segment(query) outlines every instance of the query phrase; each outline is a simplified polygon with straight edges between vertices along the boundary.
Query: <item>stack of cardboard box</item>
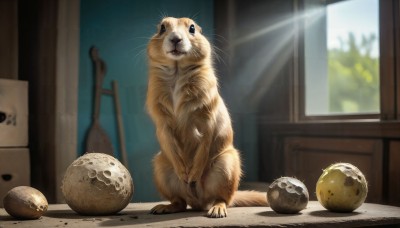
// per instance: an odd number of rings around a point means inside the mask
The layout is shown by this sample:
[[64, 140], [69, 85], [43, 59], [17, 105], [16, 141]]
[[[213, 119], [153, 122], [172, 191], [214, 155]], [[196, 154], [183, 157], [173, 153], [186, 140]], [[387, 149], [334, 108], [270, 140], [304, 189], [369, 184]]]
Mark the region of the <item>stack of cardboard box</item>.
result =
[[30, 185], [30, 158], [28, 146], [28, 83], [25, 81], [2, 79], [0, 79], [0, 207], [3, 207], [3, 198], [9, 190], [17, 186], [23, 185], [28, 186]]

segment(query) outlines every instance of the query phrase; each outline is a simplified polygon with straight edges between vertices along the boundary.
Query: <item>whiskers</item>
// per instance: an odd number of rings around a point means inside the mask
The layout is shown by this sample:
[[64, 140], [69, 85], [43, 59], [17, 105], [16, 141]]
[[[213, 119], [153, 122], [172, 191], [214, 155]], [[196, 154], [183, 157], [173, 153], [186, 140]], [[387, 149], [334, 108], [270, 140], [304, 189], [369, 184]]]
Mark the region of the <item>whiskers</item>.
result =
[[134, 65], [141, 64], [146, 60], [147, 56], [146, 57], [147, 49], [147, 43], [143, 43], [129, 50], [127, 50], [128, 56], [133, 56], [131, 60], [132, 60]]
[[[226, 66], [228, 66], [224, 59], [227, 58], [229, 59], [229, 55], [222, 49], [216, 46], [217, 45], [212, 45], [212, 54], [214, 59]], [[224, 57], [220, 56], [223, 55]]]
[[192, 19], [195, 21], [197, 21], [197, 18], [200, 13], [200, 11], [197, 12], [192, 15], [188, 17]]
[[193, 56], [197, 59], [200, 59], [202, 55], [201, 55], [200, 51], [196, 48], [192, 48], [189, 53], [189, 55]]
[[[228, 66], [225, 60], [230, 58], [229, 53], [225, 49], [221, 48], [216, 44], [215, 43], [221, 44], [223, 42], [214, 42], [210, 43], [209, 41], [211, 48], [212, 53], [212, 58], [220, 63], [221, 63], [226, 66]], [[196, 56], [196, 57], [200, 57], [201, 55], [200, 56], [199, 50], [192, 48], [194, 49], [192, 53], [197, 55]], [[219, 38], [215, 38], [215, 40], [222, 40], [222, 39], [226, 40], [223, 36], [219, 36]], [[199, 41], [196, 42], [200, 44], [206, 44]], [[227, 50], [229, 51], [230, 47], [229, 46]], [[217, 34], [216, 36], [218, 36]]]
[[158, 37], [154, 37], [154, 35], [153, 35], [149, 37], [143, 36], [140, 37], [140, 36], [132, 38], [132, 39], [136, 39], [136, 43], [140, 43], [134, 47], [127, 50], [128, 54], [128, 56], [134, 56], [132, 57], [133, 63], [134, 65], [141, 64], [147, 59], [147, 47], [148, 43], [151, 39], [155, 39], [157, 40], [162, 39]]
[[168, 17], [168, 16], [167, 12], [164, 12], [159, 10], [159, 21], [161, 21], [166, 18]]

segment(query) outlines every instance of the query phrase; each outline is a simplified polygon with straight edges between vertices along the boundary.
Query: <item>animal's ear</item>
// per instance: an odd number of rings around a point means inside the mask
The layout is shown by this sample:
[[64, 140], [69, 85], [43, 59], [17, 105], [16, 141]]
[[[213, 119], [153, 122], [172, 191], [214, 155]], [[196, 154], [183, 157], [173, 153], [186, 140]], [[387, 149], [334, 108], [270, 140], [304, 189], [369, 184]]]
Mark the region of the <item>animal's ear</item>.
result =
[[202, 35], [203, 31], [202, 33], [202, 28], [201, 27], [197, 25], [197, 29], [199, 33], [200, 32]]

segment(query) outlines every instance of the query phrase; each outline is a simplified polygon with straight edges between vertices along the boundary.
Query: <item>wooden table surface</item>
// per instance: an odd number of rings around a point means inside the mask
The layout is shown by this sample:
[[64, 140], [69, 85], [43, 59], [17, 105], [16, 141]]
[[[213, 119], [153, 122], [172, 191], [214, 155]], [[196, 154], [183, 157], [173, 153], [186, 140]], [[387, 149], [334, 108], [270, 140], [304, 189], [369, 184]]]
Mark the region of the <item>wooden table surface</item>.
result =
[[49, 205], [49, 209], [46, 214], [37, 220], [17, 220], [7, 214], [3, 208], [0, 209], [0, 228], [13, 227], [105, 227], [296, 227], [349, 227], [376, 226], [397, 224], [400, 228], [400, 207], [397, 207], [366, 203], [352, 213], [333, 213], [326, 210], [316, 201], [310, 201], [306, 209], [297, 214], [291, 215], [277, 214], [268, 207], [252, 207], [228, 208], [228, 218], [214, 219], [205, 217], [205, 212], [199, 212], [189, 211], [182, 213], [162, 215], [155, 215], [149, 214], [149, 210], [158, 203], [131, 203], [122, 211], [116, 215], [106, 216], [82, 216], [77, 214], [73, 211], [65, 204], [61, 204]]

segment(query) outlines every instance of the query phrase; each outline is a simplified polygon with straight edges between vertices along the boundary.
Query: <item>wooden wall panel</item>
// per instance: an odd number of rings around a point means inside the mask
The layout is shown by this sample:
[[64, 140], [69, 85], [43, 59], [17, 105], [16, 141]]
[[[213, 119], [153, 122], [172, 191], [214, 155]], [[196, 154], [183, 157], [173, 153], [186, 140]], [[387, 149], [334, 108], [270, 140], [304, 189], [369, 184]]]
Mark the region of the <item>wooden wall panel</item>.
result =
[[18, 0], [0, 0], [0, 78], [14, 79], [18, 79]]
[[285, 175], [290, 176], [294, 176], [305, 183], [310, 193], [310, 199], [316, 200], [315, 191], [315, 187], [318, 179], [321, 174], [323, 169], [333, 163], [340, 162], [348, 162], [358, 167], [364, 174], [368, 182], [369, 192], [367, 199], [368, 202], [382, 202], [382, 176], [383, 170], [382, 166], [383, 148], [383, 144], [381, 140], [365, 139], [350, 139], [328, 138], [289, 137], [285, 139], [284, 156]]
[[391, 205], [395, 205], [400, 206], [400, 171], [399, 167], [400, 161], [400, 141], [391, 141], [390, 146], [389, 154], [388, 181], [388, 201]]
[[19, 78], [29, 82], [29, 146], [31, 153], [32, 186], [40, 190], [45, 195], [49, 203], [60, 203], [63, 199], [60, 188], [65, 169], [77, 156], [76, 148], [77, 136], [77, 111], [79, 51], [79, 12], [80, 0], [74, 0], [65, 1], [59, 0], [39, 0], [35, 1], [27, 0], [19, 0], [18, 8], [19, 12], [19, 29], [20, 33], [19, 46]]

